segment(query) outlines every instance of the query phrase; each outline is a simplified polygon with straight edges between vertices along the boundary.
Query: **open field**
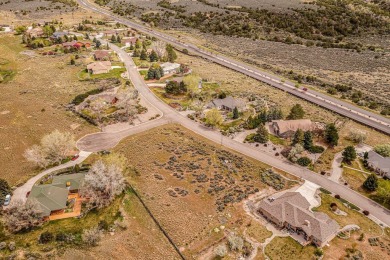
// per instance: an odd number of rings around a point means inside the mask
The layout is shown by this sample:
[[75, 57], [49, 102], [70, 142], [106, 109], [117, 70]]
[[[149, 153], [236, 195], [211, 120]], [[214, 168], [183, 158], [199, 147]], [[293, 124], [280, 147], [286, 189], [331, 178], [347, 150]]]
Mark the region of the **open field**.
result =
[[[186, 256], [199, 256], [210, 244], [224, 236], [222, 229], [216, 232], [215, 228], [222, 226], [228, 230], [242, 231], [250, 218], [243, 213], [241, 201], [250, 194], [268, 187], [260, 181], [260, 173], [269, 166], [244, 157], [238, 154], [222, 149], [217, 145], [210, 142], [177, 125], [169, 125], [130, 137], [118, 145], [114, 150], [125, 155], [131, 165], [132, 173], [130, 181], [141, 195], [147, 205], [169, 235]], [[294, 183], [286, 180], [284, 189]]]
[[22, 155], [26, 148], [38, 143], [42, 136], [56, 129], [63, 131], [71, 131], [77, 139], [85, 134], [98, 130], [64, 109], [66, 105], [77, 95], [97, 87], [91, 82], [80, 82], [77, 78], [77, 73], [81, 68], [69, 65], [70, 55], [50, 57], [37, 54], [34, 57], [20, 53], [26, 49], [20, 44], [20, 38], [15, 36], [1, 36], [0, 41], [0, 53], [2, 53], [2, 59], [9, 61], [11, 67], [15, 73], [13, 80], [0, 84], [0, 140], [0, 161], [2, 162], [3, 170], [0, 177], [5, 179], [14, 185], [28, 178], [36, 172], [32, 165], [25, 160]]

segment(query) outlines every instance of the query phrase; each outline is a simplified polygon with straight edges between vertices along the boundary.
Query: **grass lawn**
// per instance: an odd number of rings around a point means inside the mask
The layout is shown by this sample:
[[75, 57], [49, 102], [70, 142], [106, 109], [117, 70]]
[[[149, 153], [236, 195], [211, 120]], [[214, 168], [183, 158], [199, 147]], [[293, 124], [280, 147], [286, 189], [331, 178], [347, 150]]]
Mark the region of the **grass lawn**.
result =
[[116, 69], [112, 69], [109, 73], [99, 74], [91, 74], [85, 71], [85, 69], [79, 72], [78, 76], [80, 80], [102, 79], [117, 78], [121, 79], [121, 74], [127, 70], [124, 68], [114, 68]]
[[269, 139], [273, 144], [278, 145], [286, 146], [288, 144], [286, 139], [283, 139], [271, 134], [269, 134]]
[[294, 259], [298, 260], [309, 259], [313, 259], [314, 255], [315, 247], [313, 246], [308, 246], [302, 247], [300, 244], [290, 237], [276, 237], [265, 247], [265, 253], [270, 259], [275, 260], [283, 260], [288, 259], [292, 260]]
[[[360, 227], [362, 232], [368, 235], [374, 236], [382, 234], [381, 229], [378, 225], [368, 218], [359, 212], [348, 208], [339, 200], [327, 194], [321, 193], [321, 205], [313, 210], [323, 212], [336, 221], [342, 227], [346, 225], [352, 224], [356, 224]], [[347, 213], [347, 216], [340, 216], [333, 213], [330, 208], [330, 203], [336, 203], [339, 209]]]
[[257, 242], [262, 243], [266, 240], [264, 239], [271, 237], [272, 233], [271, 231], [267, 230], [265, 226], [262, 225], [256, 221], [252, 221], [250, 225], [246, 230], [247, 234], [248, 235], [252, 238], [256, 240]]
[[191, 104], [191, 100], [189, 99], [187, 95], [179, 96], [177, 96], [177, 99], [173, 99], [165, 96], [165, 92], [164, 88], [156, 87], [150, 88], [150, 90], [164, 102], [168, 104], [175, 103], [176, 103], [180, 104], [183, 108], [187, 107]]

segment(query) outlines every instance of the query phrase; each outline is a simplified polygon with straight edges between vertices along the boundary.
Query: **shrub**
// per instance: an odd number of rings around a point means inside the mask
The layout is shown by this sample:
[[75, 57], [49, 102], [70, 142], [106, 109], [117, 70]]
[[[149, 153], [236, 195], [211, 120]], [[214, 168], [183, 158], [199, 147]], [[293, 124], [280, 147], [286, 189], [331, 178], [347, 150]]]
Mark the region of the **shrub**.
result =
[[65, 242], [67, 238], [66, 234], [62, 232], [58, 233], [56, 235], [56, 241], [61, 242]]
[[376, 175], [377, 174], [373, 174], [369, 175], [365, 181], [364, 180], [363, 186], [366, 190], [371, 191], [375, 191], [378, 187], [378, 179]]
[[84, 230], [82, 235], [82, 239], [84, 243], [90, 246], [96, 246], [101, 239], [102, 232], [96, 227], [97, 228], [87, 229], [89, 230]]
[[39, 243], [44, 244], [48, 243], [52, 241], [54, 237], [52, 233], [47, 231], [45, 232], [44, 232], [40, 235], [39, 239]]
[[336, 194], [335, 197], [337, 199], [341, 199], [340, 195]]
[[311, 164], [311, 162], [310, 158], [306, 157], [302, 157], [298, 159], [297, 162], [299, 165], [303, 166], [307, 166]]
[[324, 254], [323, 253], [322, 249], [318, 248], [317, 247], [314, 253], [316, 256], [320, 257]]
[[365, 210], [363, 212], [364, 215], [368, 216], [370, 214], [369, 211]]
[[227, 255], [228, 250], [226, 246], [226, 245], [223, 244], [218, 246], [214, 249], [214, 253], [218, 256], [222, 258]]
[[336, 203], [332, 203], [331, 202], [330, 207], [332, 211], [336, 211], [338, 207]]
[[104, 220], [101, 220], [100, 222], [99, 220], [98, 227], [100, 230], [108, 230], [109, 226], [108, 222]]
[[308, 151], [311, 153], [320, 153], [324, 152], [325, 148], [321, 146], [313, 145], [315, 146], [310, 147], [310, 149]]
[[327, 194], [331, 194], [331, 192], [327, 190], [326, 189], [321, 187], [320, 190], [322, 193]]
[[244, 245], [244, 241], [241, 237], [234, 235], [236, 234], [231, 234], [228, 238], [229, 243], [231, 251], [232, 250], [236, 250], [241, 251]]

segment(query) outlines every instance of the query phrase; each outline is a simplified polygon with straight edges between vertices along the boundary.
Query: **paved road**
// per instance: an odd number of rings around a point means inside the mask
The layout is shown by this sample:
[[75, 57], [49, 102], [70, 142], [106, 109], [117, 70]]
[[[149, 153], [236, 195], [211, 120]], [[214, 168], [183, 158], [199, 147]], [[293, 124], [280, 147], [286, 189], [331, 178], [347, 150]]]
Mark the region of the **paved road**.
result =
[[246, 144], [244, 144], [223, 136], [217, 131], [206, 127], [191, 120], [179, 113], [156, 97], [150, 90], [138, 72], [131, 57], [124, 51], [115, 45], [109, 44], [110, 48], [114, 50], [125, 64], [128, 71], [130, 80], [148, 102], [152, 104], [162, 112], [162, 118], [128, 130], [116, 133], [102, 133], [92, 134], [81, 139], [78, 143], [79, 148], [86, 151], [96, 151], [110, 148], [115, 146], [122, 138], [166, 123], [178, 123], [190, 130], [214, 142], [219, 143], [226, 147], [279, 169], [314, 183], [336, 194], [356, 205], [362, 209], [370, 211], [373, 216], [385, 224], [390, 226], [390, 211], [382, 207], [378, 204], [343, 185], [334, 182], [318, 174], [307, 169], [262, 152]]
[[91, 3], [86, 0], [78, 0], [81, 7], [89, 9], [93, 11], [107, 16], [121, 23], [148, 34], [165, 41], [180, 49], [187, 49], [192, 53], [208, 59], [223, 66], [237, 71], [275, 87], [296, 96], [352, 119], [368, 126], [372, 127], [385, 133], [390, 134], [390, 119], [384, 117], [374, 113], [365, 110], [351, 104], [316, 91], [312, 90], [303, 91], [303, 88], [297, 89], [294, 83], [289, 81], [282, 81], [282, 79], [274, 75], [267, 73], [247, 64], [232, 59], [219, 54], [212, 53], [204, 50], [192, 44], [187, 44], [169, 35], [123, 18], [114, 15], [110, 12]]
[[79, 154], [79, 158], [74, 161], [70, 161], [66, 163], [46, 170], [42, 172], [30, 179], [24, 184], [16, 189], [13, 193], [12, 198], [12, 202], [17, 201], [26, 201], [26, 198], [27, 192], [31, 191], [31, 190], [33, 186], [38, 180], [47, 175], [56, 171], [68, 168], [69, 167], [76, 166], [74, 165], [79, 164], [85, 160], [91, 153], [92, 152], [88, 152], [82, 151]]

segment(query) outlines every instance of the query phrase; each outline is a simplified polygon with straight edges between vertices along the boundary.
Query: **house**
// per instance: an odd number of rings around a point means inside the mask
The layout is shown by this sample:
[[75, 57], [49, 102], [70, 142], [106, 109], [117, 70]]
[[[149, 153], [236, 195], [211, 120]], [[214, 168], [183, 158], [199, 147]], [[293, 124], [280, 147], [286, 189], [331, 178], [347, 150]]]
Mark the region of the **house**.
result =
[[279, 228], [284, 228], [293, 234], [292, 237], [302, 244], [305, 245], [312, 243], [319, 247], [323, 247], [336, 236], [339, 230], [339, 226], [337, 222], [324, 213], [320, 212], [313, 212], [309, 210], [310, 204], [307, 199], [297, 192], [286, 192], [286, 193], [277, 198], [272, 198], [265, 199], [259, 203], [258, 212], [266, 219]]
[[132, 45], [134, 46], [137, 40], [137, 38], [135, 37], [131, 37], [127, 38], [123, 38], [121, 42], [127, 47], [130, 47]]
[[68, 32], [61, 31], [57, 31], [53, 33], [51, 37], [53, 39], [57, 39], [62, 38], [66, 35], [68, 35]]
[[111, 62], [109, 61], [98, 61], [87, 65], [87, 68], [88, 72], [95, 75], [98, 74], [108, 73], [111, 69]]
[[83, 173], [78, 173], [74, 174], [54, 176], [51, 184], [35, 185], [30, 192], [27, 200], [36, 202], [38, 206], [41, 213], [41, 217], [48, 219], [52, 215], [64, 213], [68, 206], [69, 197], [78, 192], [83, 183], [85, 174]]
[[215, 99], [210, 102], [207, 106], [207, 108], [217, 108], [218, 110], [233, 111], [236, 106], [239, 111], [240, 111], [244, 109], [245, 107], [245, 103], [244, 101], [240, 99], [236, 99], [231, 96], [227, 96], [226, 98], [222, 99]]
[[160, 65], [163, 70], [164, 74], [164, 75], [173, 74], [179, 72], [180, 66], [181, 65], [177, 63], [173, 63], [168, 62], [164, 63]]
[[316, 124], [312, 123], [313, 122], [309, 119], [300, 119], [296, 120], [273, 120], [270, 125], [271, 130], [276, 134], [281, 137], [285, 138], [292, 137], [297, 130], [300, 129], [303, 131], [312, 131], [316, 129]]
[[372, 150], [368, 152], [368, 156], [367, 161], [369, 167], [371, 168], [380, 175], [387, 178], [390, 178], [390, 157], [384, 157], [377, 153], [373, 150]]
[[110, 53], [111, 52], [102, 50], [98, 50], [94, 52], [94, 59], [97, 61], [101, 61], [110, 60]]
[[40, 27], [34, 27], [36, 28], [32, 28], [26, 31], [26, 35], [30, 36], [31, 38], [33, 37], [37, 38], [38, 37], [42, 37], [44, 34], [44, 32], [42, 28]]
[[115, 36], [117, 35], [117, 31], [113, 30], [106, 30], [108, 31], [103, 31], [103, 36], [106, 37], [112, 37], [113, 35]]

